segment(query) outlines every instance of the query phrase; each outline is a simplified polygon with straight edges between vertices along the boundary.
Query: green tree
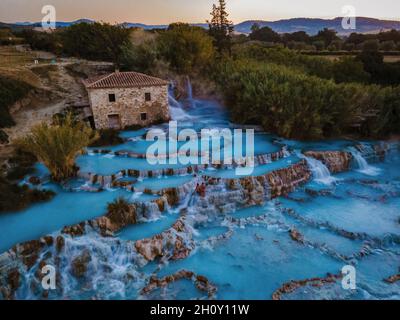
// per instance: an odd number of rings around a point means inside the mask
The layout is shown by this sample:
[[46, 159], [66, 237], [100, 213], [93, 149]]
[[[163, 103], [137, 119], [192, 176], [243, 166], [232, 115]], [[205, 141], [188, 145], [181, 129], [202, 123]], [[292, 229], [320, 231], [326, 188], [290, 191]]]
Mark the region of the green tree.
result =
[[233, 23], [228, 19], [229, 15], [226, 9], [226, 5], [225, 0], [218, 0], [218, 5], [214, 4], [212, 9], [211, 16], [212, 16], [211, 20], [206, 22], [209, 24], [209, 34], [214, 38], [214, 42], [220, 54], [227, 52], [231, 55], [231, 41], [233, 30]]
[[391, 51], [395, 50], [395, 46], [396, 46], [394, 41], [392, 40], [387, 40], [389, 41], [385, 41], [381, 42], [380, 47], [381, 50], [386, 51]]
[[258, 23], [254, 23], [251, 28], [251, 31], [254, 32], [258, 31], [260, 29], [260, 25]]
[[251, 40], [255, 40], [267, 42], [280, 42], [281, 40], [279, 34], [272, 30], [270, 27], [266, 26], [267, 27], [264, 27], [254, 31], [250, 34], [250, 38]]
[[375, 52], [379, 50], [379, 40], [375, 39], [370, 39], [372, 40], [368, 40], [363, 43], [363, 51], [368, 52]]
[[123, 70], [129, 70], [143, 72], [143, 73], [150, 72], [154, 67], [156, 63], [158, 54], [156, 42], [151, 40], [135, 45], [130, 43], [122, 46], [121, 48], [120, 65]]
[[298, 32], [290, 33], [285, 33], [282, 37], [284, 43], [288, 43], [290, 41], [302, 42], [306, 43], [310, 43], [311, 38], [310, 37], [306, 32], [302, 31], [296, 31]]
[[325, 49], [325, 42], [321, 40], [313, 42], [313, 45], [316, 47], [317, 51], [321, 51]]
[[173, 69], [179, 73], [188, 74], [194, 71], [201, 71], [211, 63], [214, 53], [213, 41], [212, 39], [203, 28], [191, 26], [187, 24], [180, 23], [170, 25], [167, 31], [160, 34], [158, 41], [159, 53], [164, 60], [168, 62]]
[[64, 119], [58, 118], [52, 126], [45, 123], [36, 126], [32, 129], [31, 133], [17, 142], [21, 149], [30, 152], [36, 156], [38, 160], [44, 163], [51, 173], [53, 180], [60, 182], [74, 176], [76, 173], [75, 158], [84, 151], [82, 150], [98, 138], [97, 134], [83, 123], [74, 121], [72, 114], [68, 114]]
[[321, 40], [319, 41], [324, 41], [325, 47], [328, 47], [331, 43], [331, 42], [335, 40], [339, 40], [339, 38], [336, 31], [328, 29], [329, 28], [324, 28], [322, 31], [321, 29], [315, 37], [314, 35], [314, 38], [316, 41]]
[[61, 35], [64, 53], [82, 58], [96, 60], [102, 60], [114, 62], [118, 66], [120, 66], [124, 48], [130, 44], [130, 30], [121, 26], [104, 23], [83, 23], [75, 24], [63, 30]]

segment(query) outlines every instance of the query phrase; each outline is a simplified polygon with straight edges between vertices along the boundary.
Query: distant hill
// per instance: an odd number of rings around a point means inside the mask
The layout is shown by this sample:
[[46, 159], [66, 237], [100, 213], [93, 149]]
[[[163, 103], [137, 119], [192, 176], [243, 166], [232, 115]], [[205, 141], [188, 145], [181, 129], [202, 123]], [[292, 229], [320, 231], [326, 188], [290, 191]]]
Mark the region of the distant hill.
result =
[[120, 24], [127, 28], [141, 28], [145, 30], [160, 29], [165, 29], [169, 26], [167, 25], [150, 25], [139, 23], [134, 23], [127, 22]]
[[[400, 30], [400, 21], [386, 20], [382, 20], [373, 18], [359, 17], [357, 19], [357, 30], [343, 30], [341, 24], [342, 20], [341, 16], [333, 19], [301, 18], [286, 19], [275, 21], [253, 20], [245, 21], [234, 26], [237, 33], [243, 33], [247, 34], [251, 32], [251, 28], [254, 23], [258, 23], [262, 27], [267, 26], [279, 33], [290, 33], [298, 31], [304, 31], [311, 35], [315, 34], [324, 28], [334, 29], [340, 34], [348, 34], [353, 32], [362, 33], [376, 33], [385, 30], [395, 29]], [[168, 25], [163, 24], [159, 25], [152, 25], [137, 23], [127, 22], [120, 24], [128, 28], [138, 27], [146, 30], [157, 29], [165, 29]], [[31, 23], [29, 22], [18, 22], [13, 24], [7, 23], [0, 23], [0, 27], [21, 28], [32, 28], [41, 26], [40, 22]], [[88, 19], [80, 19], [72, 22], [56, 22], [56, 27], [60, 28], [83, 22], [92, 23], [95, 21]], [[206, 23], [196, 23], [190, 25], [208, 28]]]
[[356, 21], [356, 30], [344, 30], [342, 27], [342, 17], [338, 17], [333, 19], [296, 18], [274, 21], [268, 21], [252, 20], [243, 22], [239, 24], [235, 25], [235, 31], [241, 33], [250, 33], [254, 23], [258, 23], [262, 27], [267, 26], [279, 33], [292, 33], [298, 31], [304, 31], [311, 35], [313, 35], [324, 28], [332, 29], [336, 31], [340, 34], [348, 34], [353, 32], [362, 33], [376, 33], [382, 30], [386, 30], [395, 29], [400, 30], [400, 21], [383, 20], [363, 17], [358, 17]]
[[[59, 28], [67, 27], [75, 24], [84, 23], [93, 23], [94, 21], [95, 20], [85, 19], [80, 19], [75, 21], [67, 22], [57, 21], [56, 23], [56, 27]], [[11, 24], [15, 27], [30, 27], [32, 28], [41, 27], [41, 22], [18, 22]]]

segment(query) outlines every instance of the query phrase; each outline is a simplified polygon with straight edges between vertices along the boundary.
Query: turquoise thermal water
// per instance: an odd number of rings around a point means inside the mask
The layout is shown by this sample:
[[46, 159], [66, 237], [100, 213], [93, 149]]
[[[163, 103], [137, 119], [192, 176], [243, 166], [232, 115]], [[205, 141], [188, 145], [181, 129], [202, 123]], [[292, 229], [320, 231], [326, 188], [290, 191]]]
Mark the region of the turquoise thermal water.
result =
[[[211, 212], [199, 224], [194, 226], [193, 239], [197, 247], [186, 259], [159, 264], [157, 260], [144, 266], [135, 265], [129, 251], [134, 241], [151, 237], [170, 228], [181, 214], [176, 207], [168, 208], [161, 216], [124, 228], [116, 234], [116, 238], [101, 238], [97, 235], [89, 234], [71, 241], [69, 254], [73, 256], [88, 247], [98, 258], [91, 262], [86, 282], [81, 283], [73, 278], [66, 264], [64, 274], [67, 280], [63, 293], [54, 294], [53, 298], [87, 299], [94, 296], [104, 299], [188, 299], [204, 297], [204, 293], [198, 291], [191, 281], [183, 280], [170, 284], [167, 288], [155, 290], [145, 297], [139, 295], [152, 273], [162, 278], [184, 268], [205, 276], [218, 288], [216, 297], [220, 299], [270, 299], [273, 292], [287, 281], [326, 276], [327, 272], [337, 274], [345, 264], [353, 263], [358, 273], [357, 290], [347, 291], [337, 284], [321, 288], [311, 287], [286, 295], [290, 299], [309, 298], [316, 299], [398, 299], [400, 295], [400, 283], [388, 284], [382, 280], [400, 271], [400, 153], [396, 150], [382, 162], [368, 163], [353, 161], [351, 171], [332, 176], [318, 163], [309, 163], [315, 178], [285, 197], [218, 215]], [[193, 174], [138, 179], [124, 177], [119, 180], [131, 182], [137, 191], [133, 193], [120, 188], [106, 188], [101, 192], [89, 192], [82, 187], [87, 181], [72, 181], [67, 189], [45, 181], [40, 187], [54, 190], [58, 194], [51, 201], [34, 205], [20, 212], [0, 214], [0, 251], [4, 252], [15, 244], [57, 232], [65, 226], [104, 215], [108, 203], [121, 196], [134, 201], [151, 201], [157, 197], [142, 193], [145, 189], [158, 190], [182, 186], [196, 178]], [[190, 128], [199, 133], [202, 128], [235, 128], [229, 121], [227, 110], [215, 102], [193, 99], [179, 103], [171, 95], [170, 100], [172, 117], [178, 121], [179, 128]], [[76, 161], [82, 172], [110, 175], [125, 169], [148, 170], [185, 167], [185, 165], [149, 165], [146, 160], [108, 154], [94, 154], [80, 156]], [[272, 135], [257, 132], [255, 136], [255, 154], [265, 154], [278, 151], [286, 144], [290, 150], [349, 150], [357, 141], [340, 141], [303, 142], [280, 139]], [[121, 138], [128, 139], [121, 145], [103, 148], [112, 152], [124, 150], [143, 154], [149, 145], [145, 138], [146, 130], [121, 132]], [[287, 167], [300, 161], [299, 153], [292, 152], [284, 158], [257, 166], [251, 175], [256, 176]], [[205, 175], [227, 178], [237, 178], [234, 169], [212, 169], [204, 170]], [[302, 234], [308, 244], [302, 244], [292, 240], [288, 231], [294, 228]], [[25, 287], [16, 293], [18, 298], [41, 298]], [[42, 165], [38, 165], [35, 174], [44, 178], [49, 174]], [[352, 240], [340, 231], [359, 233], [359, 237]], [[360, 258], [356, 255], [365, 247], [370, 254]], [[157, 127], [166, 130], [165, 124]], [[200, 214], [189, 210], [189, 214]], [[207, 241], [221, 237], [218, 241]]]

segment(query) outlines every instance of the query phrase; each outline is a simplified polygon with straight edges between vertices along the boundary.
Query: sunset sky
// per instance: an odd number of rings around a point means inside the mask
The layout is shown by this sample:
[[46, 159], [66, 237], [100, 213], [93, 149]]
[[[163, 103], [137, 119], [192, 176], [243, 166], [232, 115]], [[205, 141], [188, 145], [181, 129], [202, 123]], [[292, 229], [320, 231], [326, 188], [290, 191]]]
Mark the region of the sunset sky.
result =
[[[6, 22], [27, 21], [41, 21], [41, 7], [50, 3], [57, 9], [57, 21], [69, 21], [81, 18], [87, 18], [111, 22], [138, 22], [150, 24], [165, 24], [178, 21], [187, 22], [203, 22], [208, 19], [211, 6], [217, 0], [90, 0], [0, 0], [0, 21]], [[400, 20], [400, 0], [382, 0], [378, 1], [360, 0], [333, 0], [329, 1], [317, 0], [227, 0], [231, 20], [236, 23], [251, 19], [274, 20], [296, 17], [313, 17], [330, 18], [342, 15], [341, 8], [345, 5], [353, 5], [356, 9], [356, 15], [362, 16]]]

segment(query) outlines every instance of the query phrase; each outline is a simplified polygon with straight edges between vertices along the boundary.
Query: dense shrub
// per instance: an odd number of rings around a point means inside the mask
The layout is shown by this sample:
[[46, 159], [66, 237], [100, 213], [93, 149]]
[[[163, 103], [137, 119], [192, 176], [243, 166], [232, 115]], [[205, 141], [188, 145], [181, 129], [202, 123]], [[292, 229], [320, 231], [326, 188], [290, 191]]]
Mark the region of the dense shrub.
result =
[[64, 29], [60, 34], [60, 36], [63, 48], [63, 53], [82, 58], [94, 60], [101, 60], [115, 62], [118, 66], [121, 62], [121, 59], [123, 55], [123, 47], [129, 45], [130, 41], [130, 30], [121, 26], [104, 23], [79, 23]]
[[400, 63], [384, 63], [383, 58], [383, 54], [377, 51], [363, 51], [356, 57], [343, 56], [342, 58], [336, 61], [331, 61], [325, 58], [316, 56], [303, 55], [286, 48], [266, 48], [256, 44], [246, 46], [237, 46], [234, 51], [237, 58], [247, 58], [254, 59], [261, 62], [269, 62], [293, 68], [311, 75], [315, 75], [323, 79], [331, 79], [338, 83], [349, 82], [368, 83], [386, 85], [400, 85]]
[[123, 70], [134, 70], [139, 72], [148, 73], [152, 71], [156, 67], [157, 57], [158, 51], [157, 50], [156, 41], [150, 40], [136, 45], [132, 44], [122, 46], [122, 52], [121, 59], [120, 63]]
[[0, 213], [5, 212], [16, 211], [21, 210], [27, 207], [33, 203], [47, 201], [51, 199], [55, 194], [53, 191], [47, 190], [30, 189], [29, 187], [25, 185], [21, 186], [17, 184], [12, 183], [0, 176]]
[[108, 213], [107, 216], [111, 221], [115, 223], [120, 223], [121, 221], [124, 223], [129, 224], [133, 224], [137, 223], [136, 214], [131, 214], [129, 213], [133, 212], [130, 204], [128, 200], [122, 197], [120, 197], [118, 198], [112, 202], [108, 203], [107, 210]]
[[80, 122], [76, 122], [70, 113], [65, 119], [59, 120], [50, 126], [46, 122], [36, 126], [32, 129], [30, 134], [18, 141], [18, 145], [23, 149], [32, 153], [43, 163], [44, 163], [51, 173], [52, 177], [55, 181], [62, 181], [75, 175], [77, 169], [75, 165], [75, 160], [76, 156], [82, 153], [84, 148], [89, 145], [98, 138], [97, 134], [87, 126]]
[[333, 81], [311, 76], [294, 68], [290, 68], [275, 64], [245, 59], [221, 63], [216, 69], [215, 79], [224, 93], [234, 121], [245, 123], [252, 123], [261, 124], [265, 130], [288, 138], [315, 139], [333, 137], [348, 134], [361, 134], [365, 136], [382, 136], [389, 133], [398, 132], [400, 127], [399, 110], [399, 89], [383, 88], [376, 86], [369, 86], [353, 83], [347, 83], [337, 84]]
[[[266, 26], [265, 27], [257, 29], [253, 29], [252, 33], [249, 36], [251, 40], [255, 40], [269, 42], [280, 42], [281, 38], [279, 34], [271, 29], [270, 27]], [[292, 41], [296, 41], [296, 40], [290, 40]], [[297, 42], [301, 42], [299, 41], [297, 41]]]
[[364, 66], [363, 63], [357, 60], [352, 57], [341, 57], [338, 61], [334, 62], [332, 69], [333, 74], [332, 75], [337, 83], [348, 82], [369, 83], [371, 76], [368, 72], [364, 70]]
[[0, 75], [0, 128], [9, 127], [15, 124], [9, 112], [9, 108], [12, 104], [26, 96], [32, 87], [26, 83], [18, 80], [13, 79]]
[[214, 56], [213, 39], [207, 34], [205, 30], [199, 27], [193, 27], [186, 24], [180, 23], [170, 25], [167, 31], [160, 34], [158, 41], [158, 48], [161, 58], [170, 64], [170, 65], [176, 72], [187, 74], [192, 72], [201, 70], [205, 67], [210, 64]]
[[22, 38], [30, 45], [32, 49], [36, 50], [40, 50], [52, 52], [57, 54], [61, 53], [62, 49], [62, 45], [61, 40], [59, 36], [61, 32], [40, 32], [30, 29], [24, 29], [21, 31], [17, 31], [16, 34], [17, 36]]
[[9, 160], [8, 158], [8, 163], [10, 168], [8, 169], [6, 178], [11, 181], [16, 181], [21, 180], [25, 176], [33, 172], [34, 171], [33, 166], [37, 161], [37, 158], [31, 153], [24, 151], [18, 148], [14, 151], [14, 153]]
[[9, 143], [9, 138], [6, 132], [2, 130], [0, 130], [0, 146], [1, 144], [5, 144]]
[[356, 60], [360, 61], [364, 65], [364, 70], [370, 74], [371, 82], [384, 85], [400, 85], [400, 63], [385, 63], [384, 58], [382, 53], [375, 50], [364, 50], [357, 56]]

